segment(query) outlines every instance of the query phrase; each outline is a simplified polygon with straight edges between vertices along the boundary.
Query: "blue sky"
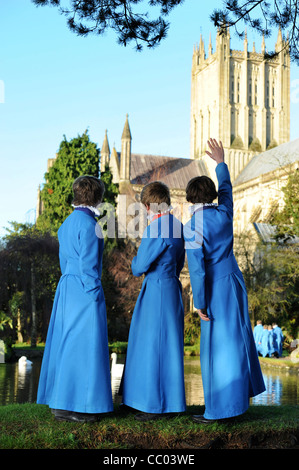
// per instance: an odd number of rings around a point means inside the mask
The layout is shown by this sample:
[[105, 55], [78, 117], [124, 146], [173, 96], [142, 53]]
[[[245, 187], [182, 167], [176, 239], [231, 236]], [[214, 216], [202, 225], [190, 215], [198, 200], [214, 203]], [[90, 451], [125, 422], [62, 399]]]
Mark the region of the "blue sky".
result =
[[[38, 8], [29, 0], [0, 1], [0, 77], [0, 237], [13, 219], [19, 222], [33, 221], [38, 185], [43, 183], [48, 159], [54, 156], [64, 135], [69, 140], [88, 129], [90, 137], [100, 148], [107, 128], [110, 147], [115, 146], [119, 151], [122, 132], [127, 112], [131, 128], [133, 152], [182, 157], [189, 157], [191, 63], [194, 44], [198, 43], [202, 34], [207, 47], [211, 31], [214, 48], [216, 32], [209, 18], [214, 8], [221, 6], [221, 2], [213, 0], [206, 2], [195, 0], [187, 0], [173, 11], [169, 18], [171, 24], [167, 38], [157, 48], [137, 53], [130, 44], [126, 49], [119, 45], [113, 32], [106, 33], [104, 37], [92, 36], [86, 38], [78, 37], [67, 29], [65, 17], [61, 16], [56, 8], [46, 7]], [[299, 82], [299, 68], [292, 63], [291, 71], [291, 140], [298, 138]], [[254, 40], [258, 52], [260, 49], [261, 37], [248, 29], [249, 51]], [[231, 31], [231, 48], [242, 49], [244, 45]], [[278, 35], [275, 31], [272, 38], [266, 41], [266, 46], [271, 49]]]

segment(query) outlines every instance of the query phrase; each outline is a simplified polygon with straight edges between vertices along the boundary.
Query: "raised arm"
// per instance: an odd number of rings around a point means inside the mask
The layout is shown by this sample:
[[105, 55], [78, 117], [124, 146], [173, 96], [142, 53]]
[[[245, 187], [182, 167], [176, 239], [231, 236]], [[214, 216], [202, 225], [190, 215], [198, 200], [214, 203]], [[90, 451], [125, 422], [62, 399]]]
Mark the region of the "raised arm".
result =
[[205, 152], [217, 163], [216, 173], [219, 185], [218, 188], [218, 204], [223, 205], [227, 208], [230, 214], [233, 215], [233, 207], [232, 186], [229, 173], [228, 168], [224, 161], [224, 150], [222, 144], [222, 142], [218, 143], [215, 139], [209, 139], [208, 143], [210, 150]]

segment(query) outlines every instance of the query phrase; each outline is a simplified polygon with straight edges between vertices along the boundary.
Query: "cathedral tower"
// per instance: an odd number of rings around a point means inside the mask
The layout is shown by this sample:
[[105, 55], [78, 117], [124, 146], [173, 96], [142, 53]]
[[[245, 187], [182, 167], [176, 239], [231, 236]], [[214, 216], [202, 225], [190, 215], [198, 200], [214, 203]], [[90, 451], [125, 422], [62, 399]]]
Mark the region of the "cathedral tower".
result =
[[289, 141], [290, 135], [290, 59], [288, 42], [284, 40], [280, 30], [274, 50], [280, 54], [270, 59], [265, 57], [265, 42], [263, 37], [260, 53], [256, 52], [254, 42], [252, 52], [248, 51], [247, 33], [245, 33], [243, 51], [230, 49], [230, 33], [228, 28], [222, 35], [217, 31], [216, 42], [216, 49], [213, 54], [211, 38], [206, 56], [203, 38], [194, 49], [192, 64], [191, 97], [191, 158], [202, 158], [209, 170], [210, 174], [214, 179], [214, 164], [205, 154], [207, 147], [207, 140], [211, 137], [221, 140], [226, 151], [226, 161], [229, 167], [233, 181], [244, 167], [255, 154]]

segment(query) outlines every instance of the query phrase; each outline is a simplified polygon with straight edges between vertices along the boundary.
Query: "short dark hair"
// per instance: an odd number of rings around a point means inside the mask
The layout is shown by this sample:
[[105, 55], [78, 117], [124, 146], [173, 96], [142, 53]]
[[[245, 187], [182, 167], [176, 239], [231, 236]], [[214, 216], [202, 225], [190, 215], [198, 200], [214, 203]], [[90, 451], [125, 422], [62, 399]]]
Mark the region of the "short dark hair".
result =
[[94, 207], [101, 202], [105, 191], [105, 187], [103, 181], [93, 176], [87, 175], [82, 175], [76, 179], [73, 183], [73, 187], [74, 198], [72, 202], [75, 206], [82, 205], [92, 206]]
[[[168, 207], [171, 205], [170, 191], [167, 185], [159, 181], [155, 181], [145, 185], [142, 190], [140, 199], [142, 204], [151, 206], [152, 209], [156, 205], [164, 205]], [[157, 207], [157, 210], [153, 210], [156, 212], [160, 212], [162, 210]]]
[[186, 198], [188, 202], [195, 203], [212, 203], [218, 196], [214, 182], [210, 178], [206, 176], [198, 176], [200, 177], [195, 177], [188, 182], [186, 189]]

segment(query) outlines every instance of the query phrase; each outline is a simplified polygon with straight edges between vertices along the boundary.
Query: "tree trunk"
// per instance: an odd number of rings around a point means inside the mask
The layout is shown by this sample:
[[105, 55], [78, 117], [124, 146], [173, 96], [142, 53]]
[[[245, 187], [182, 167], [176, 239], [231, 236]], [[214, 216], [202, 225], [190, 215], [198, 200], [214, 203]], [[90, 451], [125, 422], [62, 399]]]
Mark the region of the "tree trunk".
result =
[[36, 287], [35, 276], [34, 261], [32, 261], [31, 264], [31, 315], [32, 319], [31, 332], [31, 347], [36, 347], [36, 333], [37, 335], [36, 328], [36, 297], [35, 293]]
[[20, 343], [24, 342], [23, 341], [23, 337], [21, 329], [21, 321], [20, 314], [20, 310], [18, 307], [17, 314], [17, 341]]

